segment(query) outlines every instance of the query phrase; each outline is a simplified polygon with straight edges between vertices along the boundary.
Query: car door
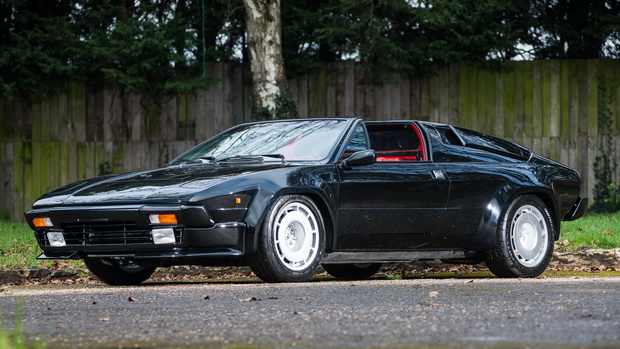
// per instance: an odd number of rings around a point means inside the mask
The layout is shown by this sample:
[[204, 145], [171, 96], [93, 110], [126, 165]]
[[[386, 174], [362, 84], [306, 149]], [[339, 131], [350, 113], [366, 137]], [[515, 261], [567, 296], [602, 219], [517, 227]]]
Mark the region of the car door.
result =
[[[378, 161], [374, 164], [339, 170], [340, 186], [340, 217], [338, 227], [337, 250], [400, 250], [420, 248], [428, 246], [444, 215], [449, 188], [449, 180], [443, 171], [430, 162], [421, 160], [419, 161]], [[383, 159], [394, 160], [392, 156]], [[384, 152], [393, 152], [391, 149]], [[382, 151], [377, 151], [379, 156]]]

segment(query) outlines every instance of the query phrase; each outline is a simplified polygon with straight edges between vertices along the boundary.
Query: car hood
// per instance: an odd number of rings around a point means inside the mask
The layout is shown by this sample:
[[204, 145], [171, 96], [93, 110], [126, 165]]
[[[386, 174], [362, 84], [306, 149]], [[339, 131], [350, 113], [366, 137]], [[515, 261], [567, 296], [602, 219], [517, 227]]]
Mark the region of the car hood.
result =
[[180, 165], [152, 170], [127, 173], [123, 174], [99, 177], [70, 184], [54, 190], [44, 195], [35, 202], [33, 207], [37, 208], [55, 205], [87, 205], [145, 203], [172, 203], [187, 202], [195, 195], [213, 186], [228, 180], [255, 173], [280, 168], [286, 165], [278, 164], [223, 165], [203, 164]]

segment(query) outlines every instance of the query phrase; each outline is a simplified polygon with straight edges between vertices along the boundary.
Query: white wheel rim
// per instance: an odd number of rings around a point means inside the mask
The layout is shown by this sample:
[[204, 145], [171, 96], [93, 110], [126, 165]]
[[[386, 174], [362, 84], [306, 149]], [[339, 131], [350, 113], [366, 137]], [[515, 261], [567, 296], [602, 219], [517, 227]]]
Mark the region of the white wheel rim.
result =
[[279, 259], [286, 268], [295, 271], [299, 271], [307, 268], [315, 260], [318, 253], [319, 239], [319, 230], [317, 219], [309, 207], [299, 202], [287, 204], [277, 214], [273, 229], [274, 233], [274, 245], [276, 253]]
[[516, 213], [512, 221], [510, 236], [510, 240], [512, 251], [517, 260], [523, 265], [527, 267], [533, 267], [539, 264], [545, 257], [549, 242], [548, 237], [549, 232], [546, 221], [542, 212], [534, 206], [530, 205], [523, 205]]

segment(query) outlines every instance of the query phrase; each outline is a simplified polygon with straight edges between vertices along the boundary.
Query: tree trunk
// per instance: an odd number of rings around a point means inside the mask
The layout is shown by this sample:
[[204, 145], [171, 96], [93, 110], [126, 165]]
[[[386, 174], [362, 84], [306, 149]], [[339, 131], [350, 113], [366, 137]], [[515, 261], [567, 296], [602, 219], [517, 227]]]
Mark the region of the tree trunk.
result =
[[250, 54], [250, 58], [253, 86], [254, 103], [253, 107], [260, 119], [271, 118], [276, 108], [276, 100], [282, 93], [281, 88], [286, 80], [284, 72], [282, 53], [280, 0], [244, 0], [248, 38], [247, 46]]

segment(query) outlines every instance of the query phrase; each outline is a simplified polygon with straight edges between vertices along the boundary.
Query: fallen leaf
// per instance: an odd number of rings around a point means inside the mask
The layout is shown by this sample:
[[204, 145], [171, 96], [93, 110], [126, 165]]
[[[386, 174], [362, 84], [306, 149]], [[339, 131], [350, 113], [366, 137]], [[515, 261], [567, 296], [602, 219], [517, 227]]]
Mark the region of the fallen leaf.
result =
[[99, 321], [106, 322], [104, 321], [108, 321], [111, 319], [109, 318], [100, 318]]
[[262, 299], [254, 297], [250, 297], [250, 298], [241, 299], [238, 301], [245, 302], [259, 301]]
[[128, 301], [130, 302], [134, 302], [138, 300], [132, 297], [128, 297]]
[[438, 307], [441, 305], [436, 303], [434, 303], [429, 304], [433, 307]]
[[268, 297], [269, 300], [275, 300], [279, 299], [279, 297]]
[[428, 293], [429, 297], [433, 298], [437, 297], [439, 293], [436, 291], [432, 291]]
[[204, 296], [204, 300], [210, 300], [210, 296]]
[[297, 300], [307, 300], [310, 298], [308, 297], [301, 297], [297, 298]]
[[568, 246], [570, 242], [569, 241], [568, 239], [564, 239], [562, 242], [562, 243], [564, 246]]
[[472, 283], [475, 281], [472, 279], [467, 281], [465, 282], [467, 283]]

